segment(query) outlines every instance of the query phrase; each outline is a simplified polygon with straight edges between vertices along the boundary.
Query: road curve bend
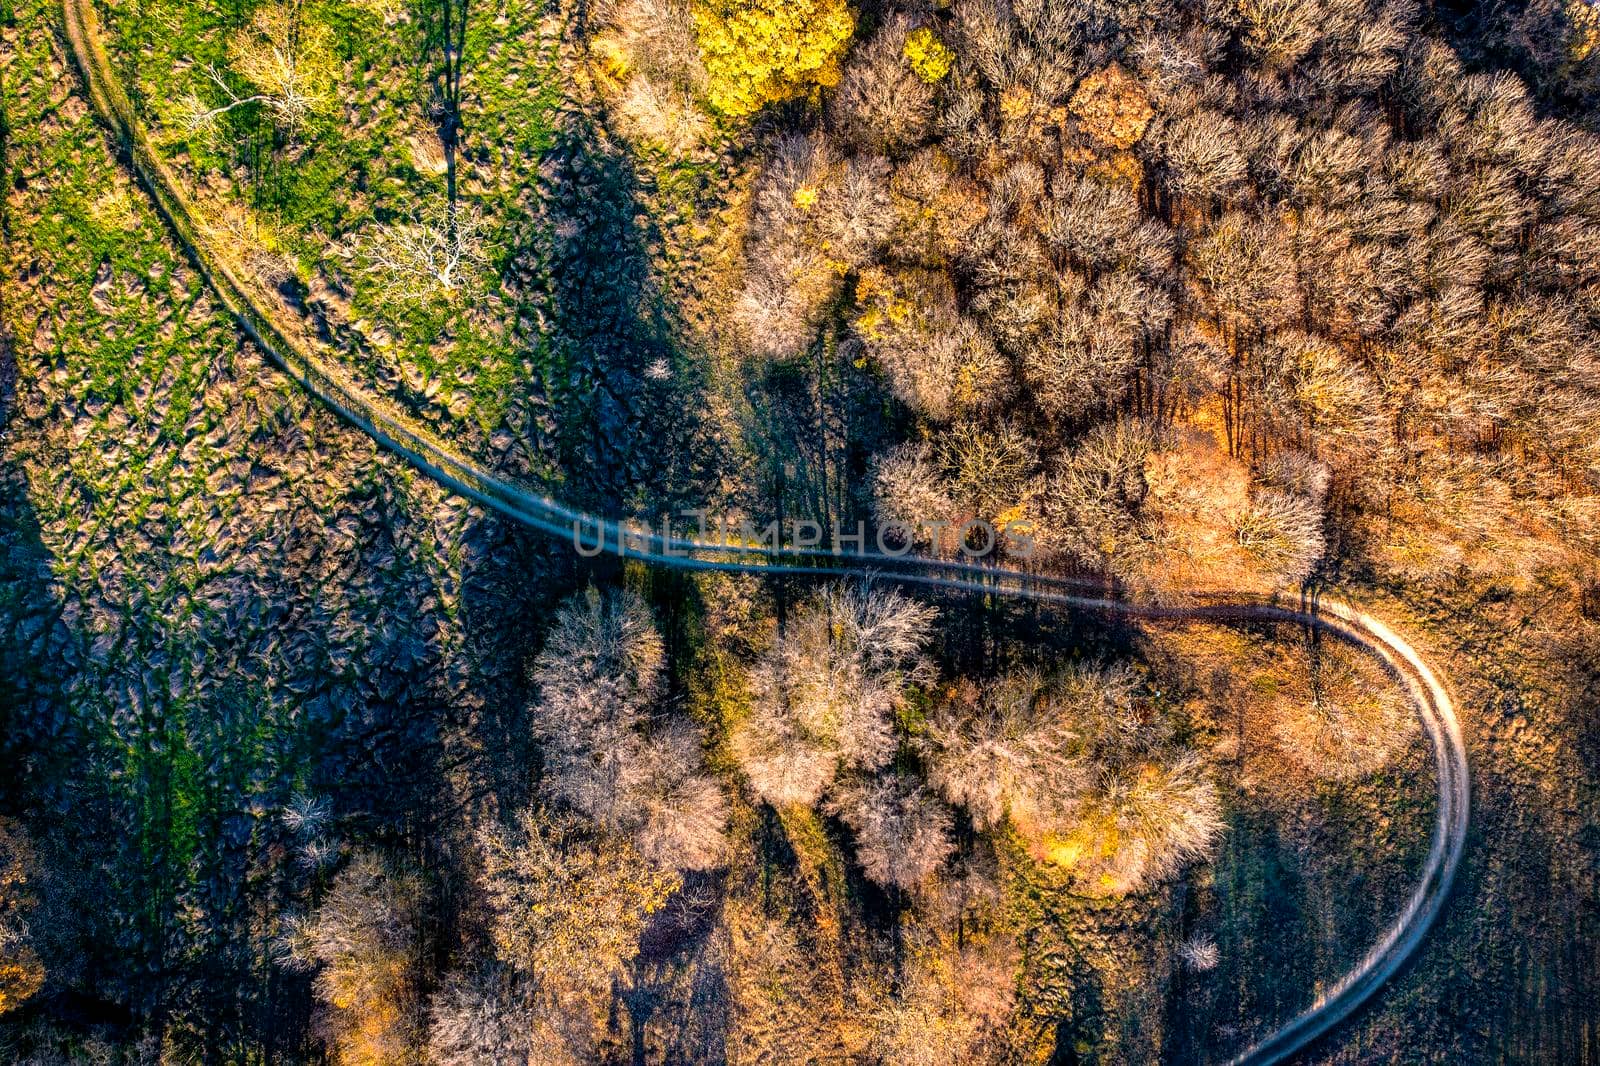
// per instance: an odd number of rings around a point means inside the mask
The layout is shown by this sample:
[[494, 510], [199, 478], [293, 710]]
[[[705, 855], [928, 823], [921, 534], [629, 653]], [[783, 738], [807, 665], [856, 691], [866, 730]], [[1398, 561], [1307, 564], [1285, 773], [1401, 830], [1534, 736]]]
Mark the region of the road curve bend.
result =
[[1155, 620], [1230, 623], [1268, 622], [1315, 627], [1375, 657], [1403, 688], [1417, 712], [1432, 747], [1437, 777], [1437, 807], [1430, 848], [1419, 879], [1401, 912], [1357, 964], [1301, 1012], [1231, 1059], [1230, 1066], [1263, 1066], [1284, 1061], [1351, 1017], [1418, 949], [1448, 898], [1465, 848], [1470, 810], [1469, 770], [1461, 728], [1449, 692], [1417, 651], [1384, 623], [1349, 603], [1310, 596], [1293, 603], [1253, 593], [1196, 592], [1180, 605], [1139, 604], [1100, 594], [1084, 580], [938, 559], [858, 551], [838, 555], [762, 549], [637, 532], [507, 482], [465, 458], [397, 408], [351, 381], [328, 350], [280, 325], [273, 310], [243, 283], [206, 237], [174, 175], [154, 151], [106, 55], [92, 0], [62, 0], [65, 34], [90, 99], [122, 155], [217, 298], [267, 356], [312, 395], [371, 438], [447, 488], [534, 529], [560, 537], [583, 537], [586, 546], [678, 568], [795, 574], [861, 576], [950, 591], [967, 591]]

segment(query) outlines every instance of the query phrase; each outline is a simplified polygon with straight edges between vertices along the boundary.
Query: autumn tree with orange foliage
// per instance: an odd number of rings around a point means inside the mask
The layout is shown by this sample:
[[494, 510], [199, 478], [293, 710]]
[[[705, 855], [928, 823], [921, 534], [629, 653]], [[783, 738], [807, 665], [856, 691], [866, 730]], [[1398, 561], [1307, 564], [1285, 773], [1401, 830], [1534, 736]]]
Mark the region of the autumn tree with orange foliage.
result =
[[338, 874], [323, 901], [307, 916], [291, 923], [284, 939], [292, 962], [313, 972], [316, 991], [325, 1008], [323, 1020], [331, 1047], [339, 1062], [355, 1066], [420, 1063], [423, 1029], [418, 971], [425, 886], [419, 874], [369, 852], [356, 855]]
[[1146, 92], [1138, 80], [1130, 76], [1120, 64], [1113, 63], [1087, 76], [1079, 83], [1067, 105], [1068, 109], [1088, 134], [1100, 143], [1119, 150], [1129, 149], [1141, 139], [1154, 114]]
[[32, 943], [26, 919], [35, 902], [29, 890], [29, 883], [34, 877], [35, 857], [32, 844], [23, 828], [11, 819], [0, 817], [0, 1015], [16, 1009], [36, 993], [43, 985], [46, 974]]

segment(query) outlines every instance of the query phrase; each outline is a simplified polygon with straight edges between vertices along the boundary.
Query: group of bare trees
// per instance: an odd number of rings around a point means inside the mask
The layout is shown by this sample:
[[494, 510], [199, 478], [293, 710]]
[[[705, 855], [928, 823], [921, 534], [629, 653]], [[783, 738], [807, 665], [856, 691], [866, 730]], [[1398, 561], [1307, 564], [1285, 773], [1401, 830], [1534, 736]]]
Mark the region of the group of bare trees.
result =
[[[779, 143], [759, 182], [754, 203], [747, 279], [735, 313], [753, 349], [771, 358], [788, 359], [807, 349], [849, 292], [843, 325], [895, 394], [927, 426], [924, 438], [878, 457], [873, 484], [879, 521], [909, 523], [1021, 522], [1066, 565], [1105, 571], [1136, 588], [1159, 586], [1180, 534], [1145, 488], [1145, 465], [1177, 412], [1194, 407], [1225, 375], [1226, 351], [1212, 335], [1174, 319], [1184, 296], [1173, 221], [1141, 199], [1142, 162], [1132, 152], [1156, 117], [1148, 87], [1117, 63], [1088, 68], [1078, 53], [1071, 16], [968, 2], [930, 30], [926, 20], [897, 15], [853, 52], [822, 129]], [[1322, 552], [1320, 516], [1315, 503], [1229, 488], [1241, 501], [1216, 521], [1237, 535], [1235, 556], [1255, 563], [1268, 581], [1303, 578]], [[952, 66], [932, 80], [917, 76], [906, 42], [936, 30], [951, 44]]]
[[12, 819], [0, 817], [0, 1016], [18, 1008], [42, 987], [45, 975], [29, 927], [28, 918], [36, 903], [29, 885], [37, 876], [32, 842], [23, 828]]
[[[622, 0], [604, 9], [593, 52], [625, 136], [674, 157], [692, 153], [720, 122], [825, 85], [804, 127], [773, 134], [753, 192], [744, 276], [732, 309], [747, 351], [788, 365], [824, 346], [870, 368], [910, 432], [864, 462], [877, 518], [906, 524], [1019, 523], [1049, 566], [1095, 572], [1138, 592], [1305, 581], [1337, 544], [1405, 578], [1430, 579], [1498, 565], [1482, 551], [1511, 525], [1564, 547], [1523, 557], [1568, 567], [1600, 545], [1594, 486], [1600, 451], [1600, 153], [1593, 134], [1539, 115], [1516, 77], [1467, 70], [1404, 0], [1241, 0], [1233, 5], [974, 0], [886, 11], [839, 65], [840, 5], [808, 4], [832, 29], [787, 47], [795, 6]], [[539, 753], [532, 805], [488, 812], [463, 842], [464, 933], [442, 980], [423, 980], [433, 882], [406, 861], [296, 837], [319, 898], [285, 937], [293, 958], [312, 968], [330, 1045], [348, 1062], [585, 1062], [643, 935], [694, 880], [722, 870], [739, 847], [727, 785], [708, 768], [708, 749], [735, 768], [758, 805], [833, 817], [863, 875], [925, 916], [967, 913], [975, 857], [1002, 836], [1068, 871], [1084, 892], [1123, 893], [1157, 882], [1209, 851], [1223, 826], [1211, 774], [1130, 672], [1083, 665], [938, 683], [936, 613], [910, 597], [872, 585], [834, 585], [804, 599], [758, 647], [741, 675], [749, 699], [711, 736], [674, 706], [665, 645], [645, 600], [628, 591], [586, 589], [560, 608], [533, 665], [530, 725]], [[428, 79], [448, 186], [436, 206], [358, 233], [341, 248], [359, 273], [408, 301], [460, 293], [487, 263], [483, 221], [458, 190], [468, 7], [448, 0], [428, 9]], [[976, 1049], [1008, 1010], [1014, 945], [997, 935], [958, 946], [913, 942], [899, 984], [861, 1038], [883, 1062], [949, 1062]], [[195, 136], [255, 107], [291, 139], [332, 107], [334, 70], [326, 33], [293, 4], [263, 7], [228, 44], [228, 68], [206, 68], [185, 122]], [[1271, 694], [1275, 737], [1310, 770], [1338, 777], [1371, 772], [1409, 736], [1407, 709], [1332, 656]], [[768, 914], [726, 929], [733, 1007], [805, 1024], [760, 982], [803, 983], [805, 949]], [[36, 982], [15, 891], [0, 904], [0, 1000]], [[1216, 945], [1194, 940], [1182, 955], [1196, 971], [1216, 965]]]
[[600, 64], [602, 77], [616, 83], [615, 119], [620, 129], [636, 143], [681, 157], [703, 143], [710, 131], [710, 119], [699, 103], [706, 92], [708, 77], [696, 43], [690, 5], [682, 0], [617, 0], [604, 8], [601, 15], [607, 27], [591, 46]]
[[[1195, 508], [1176, 521], [1144, 487], [1148, 456], [1207, 447], [1240, 464], [1221, 485], [1194, 480], [1185, 491], [1218, 496], [1216, 523], [1234, 547], [1212, 578], [1254, 567], [1259, 582], [1303, 580], [1325, 555], [1330, 492], [1360, 535], [1343, 539], [1405, 575], [1441, 577], [1486, 565], [1471, 547], [1486, 524], [1511, 537], [1531, 526], [1580, 546], [1593, 522], [1570, 475], [1596, 463], [1596, 305], [1600, 156], [1593, 134], [1538, 116], [1514, 75], [1468, 72], [1404, 4], [1357, 0], [1121, 9], [1113, 16], [1087, 6], [962, 0], [946, 16], [892, 15], [854, 49], [816, 128], [778, 144], [757, 185], [738, 319], [752, 352], [791, 359], [829, 332], [850, 337], [921, 426], [921, 440], [880, 458], [874, 488], [883, 518], [945, 519], [1019, 507], [1068, 564], [1105, 571], [1137, 588], [1208, 575], [1182, 559]], [[905, 42], [915, 30], [939, 35], [954, 59], [932, 82], [916, 76]], [[1473, 485], [1502, 484], [1511, 503], [1497, 516]], [[977, 426], [993, 446], [963, 450], [948, 443]], [[1556, 560], [1567, 569], [1592, 567], [1582, 549]], [[960, 481], [995, 487], [986, 497], [963, 497]], [[1209, 459], [1185, 472], [1224, 471]]]
[[637, 595], [626, 591], [603, 595], [592, 588], [563, 607], [533, 670], [539, 696], [534, 708], [535, 731], [542, 744], [545, 786], [550, 796], [606, 830], [629, 837], [643, 856], [666, 869], [697, 870], [715, 867], [725, 855], [726, 803], [716, 782], [704, 773], [701, 735], [688, 720], [663, 714], [659, 703], [665, 652], [647, 607]]
[[1207, 852], [1221, 829], [1219, 797], [1200, 758], [1173, 741], [1169, 723], [1137, 697], [1135, 679], [1127, 671], [1078, 666], [1048, 677], [1030, 671], [1005, 675], [982, 687], [968, 682], [935, 711], [921, 744], [934, 787], [953, 803], [963, 806], [979, 829], [1010, 822], [1037, 853], [1070, 868], [1089, 889], [1122, 893], [1169, 876], [1185, 863]]
[[[561, 605], [532, 669], [536, 695], [531, 718], [543, 761], [535, 805], [485, 817], [463, 841], [477, 902], [468, 916], [475, 933], [445, 976], [431, 973], [421, 964], [439, 930], [429, 919], [439, 883], [407, 861], [370, 851], [358, 851], [332, 873], [327, 890], [312, 910], [288, 922], [283, 941], [290, 961], [312, 971], [328, 1041], [343, 1061], [355, 1063], [582, 1063], [592, 1061], [614, 982], [638, 953], [646, 925], [682, 887], [684, 873], [712, 869], [728, 859], [727, 806], [721, 787], [706, 771], [700, 732], [668, 708], [663, 688], [664, 646], [647, 604], [633, 592], [588, 588]], [[322, 839], [325, 807], [297, 800], [283, 818], [296, 838]]]
[[310, 970], [321, 1005], [321, 1033], [339, 1062], [377, 1066], [412, 1063], [434, 1066], [477, 1066], [481, 1064], [572, 1066], [592, 1060], [597, 1005], [604, 1003], [613, 974], [635, 954], [642, 924], [676, 885], [675, 877], [652, 866], [625, 842], [600, 837], [571, 818], [524, 811], [510, 829], [486, 829], [479, 835], [493, 954], [469, 962], [438, 981], [425, 968], [429, 881], [409, 865], [368, 852], [358, 853], [339, 870], [319, 904], [307, 915], [290, 921], [283, 940], [291, 964]]
[[[1369, 14], [1339, 6], [1292, 51], [1298, 64], [1266, 83], [1245, 85], [1218, 110], [1235, 131], [1227, 141], [1248, 165], [1239, 181], [1183, 194], [1197, 240], [1189, 245], [1190, 292], [1226, 350], [1225, 410], [1232, 446], [1260, 469], [1286, 456], [1307, 455], [1332, 465], [1336, 489], [1363, 514], [1427, 531], [1416, 539], [1380, 524], [1372, 548], [1379, 562], [1411, 577], [1445, 577], [1484, 569], [1471, 550], [1487, 526], [1508, 541], [1529, 521], [1580, 547], [1551, 517], [1575, 494], [1565, 471], [1592, 463], [1593, 443], [1573, 427], [1594, 422], [1593, 361], [1579, 354], [1594, 336], [1594, 265], [1573, 269], [1597, 233], [1593, 182], [1600, 160], [1592, 135], [1534, 116], [1525, 87], [1507, 74], [1468, 73], [1446, 47], [1415, 34], [1407, 12], [1388, 7]], [[1485, 493], [1471, 483], [1507, 486]]]
[[[533, 728], [541, 743], [543, 807], [522, 810], [509, 825], [489, 825], [478, 832], [494, 957], [488, 972], [495, 988], [515, 987], [522, 1017], [545, 1035], [537, 1043], [563, 1049], [554, 1061], [583, 1061], [616, 977], [636, 954], [646, 922], [682, 887], [682, 872], [710, 870], [728, 858], [727, 805], [720, 786], [705, 770], [702, 735], [688, 720], [672, 716], [663, 702], [664, 647], [646, 603], [626, 589], [603, 593], [591, 587], [562, 605], [534, 666]], [[481, 1007], [485, 977], [459, 978], [451, 993], [452, 1019]]]
[[[935, 676], [922, 650], [933, 637], [931, 611], [891, 590], [859, 586], [825, 588], [801, 608], [751, 672], [752, 713], [733, 735], [732, 747], [757, 796], [778, 807], [826, 804], [854, 833], [858, 860], [871, 880], [914, 893], [929, 888], [954, 852], [952, 814], [939, 797], [961, 808], [979, 831], [1011, 825], [1039, 852], [1074, 868], [1096, 889], [1125, 892], [1170, 873], [1206, 851], [1220, 829], [1219, 800], [1201, 761], [1173, 741], [1166, 719], [1138, 697], [1128, 672], [1072, 667], [1053, 677], [1021, 672], [981, 686], [965, 681], [936, 702], [924, 725], [912, 736], [898, 717], [914, 685], [925, 694]], [[913, 773], [890, 767], [896, 751], [916, 750], [932, 791]]]

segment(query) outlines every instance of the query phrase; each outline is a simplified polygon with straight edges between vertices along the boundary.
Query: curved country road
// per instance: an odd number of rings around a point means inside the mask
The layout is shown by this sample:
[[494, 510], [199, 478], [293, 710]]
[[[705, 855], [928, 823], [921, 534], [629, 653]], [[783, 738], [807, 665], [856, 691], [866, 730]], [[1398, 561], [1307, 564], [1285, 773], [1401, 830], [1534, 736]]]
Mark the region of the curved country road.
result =
[[1448, 896], [1464, 850], [1469, 819], [1469, 772], [1461, 730], [1449, 693], [1417, 652], [1382, 622], [1341, 601], [1307, 598], [1294, 605], [1256, 594], [1196, 593], [1183, 605], [1138, 604], [1107, 597], [1080, 580], [936, 559], [861, 551], [833, 554], [710, 543], [632, 531], [506, 482], [464, 458], [390, 404], [349, 380], [322, 344], [280, 324], [271, 309], [245, 286], [204, 236], [175, 177], [154, 152], [106, 56], [91, 0], [62, 0], [66, 34], [93, 105], [130, 166], [221, 303], [272, 360], [314, 396], [373, 439], [449, 489], [535, 529], [561, 537], [582, 536], [585, 546], [680, 568], [874, 576], [907, 584], [1006, 596], [1086, 610], [1165, 620], [1233, 623], [1262, 621], [1315, 627], [1371, 654], [1404, 687], [1432, 744], [1439, 794], [1431, 844], [1421, 876], [1402, 911], [1361, 960], [1302, 1012], [1232, 1059], [1231, 1066], [1260, 1066], [1284, 1061], [1350, 1017], [1418, 950]]

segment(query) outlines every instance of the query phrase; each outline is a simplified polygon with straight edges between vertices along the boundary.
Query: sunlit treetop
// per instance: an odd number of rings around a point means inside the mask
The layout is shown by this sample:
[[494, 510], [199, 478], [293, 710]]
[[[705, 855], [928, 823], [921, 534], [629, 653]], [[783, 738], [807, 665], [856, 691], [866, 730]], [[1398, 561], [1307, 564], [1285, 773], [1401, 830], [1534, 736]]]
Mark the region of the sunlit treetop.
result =
[[856, 15], [844, 0], [704, 0], [694, 5], [694, 24], [708, 79], [707, 98], [713, 109], [728, 117], [745, 117], [772, 103], [801, 96], [816, 87], [837, 84], [840, 59], [855, 29]]
[[1564, 6], [1571, 34], [1568, 52], [1573, 62], [1581, 62], [1593, 55], [1600, 46], [1600, 8], [1587, 0], [1569, 0]]
[[1143, 87], [1117, 64], [1113, 63], [1083, 79], [1069, 102], [1069, 109], [1085, 132], [1101, 143], [1117, 149], [1128, 149], [1140, 140], [1154, 113]]
[[939, 82], [948, 75], [955, 58], [955, 53], [943, 44], [931, 29], [924, 27], [911, 32], [907, 38], [904, 51], [905, 57], [918, 77], [930, 84]]

